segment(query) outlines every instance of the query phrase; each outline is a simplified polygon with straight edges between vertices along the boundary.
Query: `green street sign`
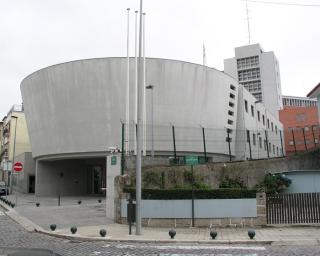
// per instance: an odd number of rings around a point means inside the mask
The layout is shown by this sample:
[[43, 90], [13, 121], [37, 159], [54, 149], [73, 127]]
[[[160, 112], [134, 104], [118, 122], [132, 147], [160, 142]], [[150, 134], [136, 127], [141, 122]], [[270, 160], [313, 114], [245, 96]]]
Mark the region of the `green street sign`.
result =
[[185, 164], [188, 165], [198, 165], [199, 163], [199, 161], [198, 156], [194, 156], [190, 155], [191, 156], [185, 156]]
[[111, 165], [116, 165], [117, 163], [117, 157], [115, 156], [111, 156]]

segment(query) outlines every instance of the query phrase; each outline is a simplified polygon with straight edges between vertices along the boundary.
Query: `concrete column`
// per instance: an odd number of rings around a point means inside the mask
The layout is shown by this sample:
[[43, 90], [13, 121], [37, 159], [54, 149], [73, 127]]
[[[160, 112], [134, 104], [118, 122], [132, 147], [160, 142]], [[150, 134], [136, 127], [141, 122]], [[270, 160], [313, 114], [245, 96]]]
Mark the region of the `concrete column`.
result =
[[115, 184], [115, 178], [121, 174], [121, 154], [111, 154], [113, 155], [108, 155], [106, 159], [106, 182], [107, 186], [106, 197], [106, 217], [115, 221], [116, 221], [116, 208], [115, 201], [117, 198], [117, 194]]
[[267, 225], [267, 221], [266, 204], [266, 194], [264, 193], [257, 193], [256, 199], [257, 201], [257, 217], [254, 222], [254, 225], [257, 226], [263, 226]]

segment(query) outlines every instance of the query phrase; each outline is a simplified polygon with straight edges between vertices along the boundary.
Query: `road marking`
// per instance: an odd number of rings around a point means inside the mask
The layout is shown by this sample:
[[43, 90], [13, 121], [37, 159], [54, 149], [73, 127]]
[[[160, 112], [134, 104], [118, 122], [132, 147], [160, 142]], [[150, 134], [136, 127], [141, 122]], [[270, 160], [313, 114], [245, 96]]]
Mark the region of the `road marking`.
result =
[[1, 210], [0, 212], [0, 216], [5, 216], [5, 215]]
[[175, 245], [168, 245], [162, 246], [154, 245], [156, 246], [149, 245], [151, 246], [139, 246], [139, 248], [144, 248], [142, 247], [149, 248], [153, 248], [161, 250], [173, 249], [184, 250], [202, 250], [206, 249], [211, 250], [247, 250], [252, 251], [250, 250], [257, 251], [263, 251], [267, 249], [265, 247], [261, 247], [247, 246], [249, 247], [243, 246], [218, 246], [214, 245], [210, 246], [203, 246]]
[[[119, 249], [125, 249], [146, 248], [152, 248], [162, 250], [169, 250], [173, 249], [180, 250], [206, 250], [204, 249], [213, 250], [238, 250], [257, 251], [263, 251], [267, 249], [265, 247], [249, 246], [225, 246], [221, 245], [221, 246], [214, 245], [210, 246], [206, 245], [201, 246], [183, 245], [133, 245], [119, 244], [115, 246], [115, 247]], [[248, 254], [251, 255], [255, 255], [253, 254]]]
[[167, 254], [159, 254], [159, 256], [258, 256], [258, 254], [179, 254], [173, 253], [175, 254], [169, 253], [165, 253]]

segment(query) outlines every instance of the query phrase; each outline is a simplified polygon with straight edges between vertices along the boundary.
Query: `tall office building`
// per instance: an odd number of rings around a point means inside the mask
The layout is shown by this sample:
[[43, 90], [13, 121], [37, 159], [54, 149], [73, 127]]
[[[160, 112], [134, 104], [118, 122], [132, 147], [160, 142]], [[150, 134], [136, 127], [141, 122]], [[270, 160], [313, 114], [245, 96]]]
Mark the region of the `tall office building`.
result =
[[282, 101], [281, 87], [279, 67], [278, 60], [273, 52], [264, 52], [259, 44], [253, 44], [235, 48], [235, 57], [224, 60], [224, 72], [237, 79], [250, 93], [254, 95], [256, 99], [264, 104], [266, 108], [277, 118], [279, 117], [278, 111], [283, 108]]

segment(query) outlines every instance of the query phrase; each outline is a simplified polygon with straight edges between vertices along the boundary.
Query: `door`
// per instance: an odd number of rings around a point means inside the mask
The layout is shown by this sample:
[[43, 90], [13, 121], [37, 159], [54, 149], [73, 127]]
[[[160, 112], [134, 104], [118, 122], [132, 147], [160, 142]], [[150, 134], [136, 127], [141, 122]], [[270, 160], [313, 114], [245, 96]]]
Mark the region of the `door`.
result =
[[30, 193], [35, 193], [35, 177], [34, 175], [30, 175], [29, 178], [29, 190], [28, 188], [29, 192]]

